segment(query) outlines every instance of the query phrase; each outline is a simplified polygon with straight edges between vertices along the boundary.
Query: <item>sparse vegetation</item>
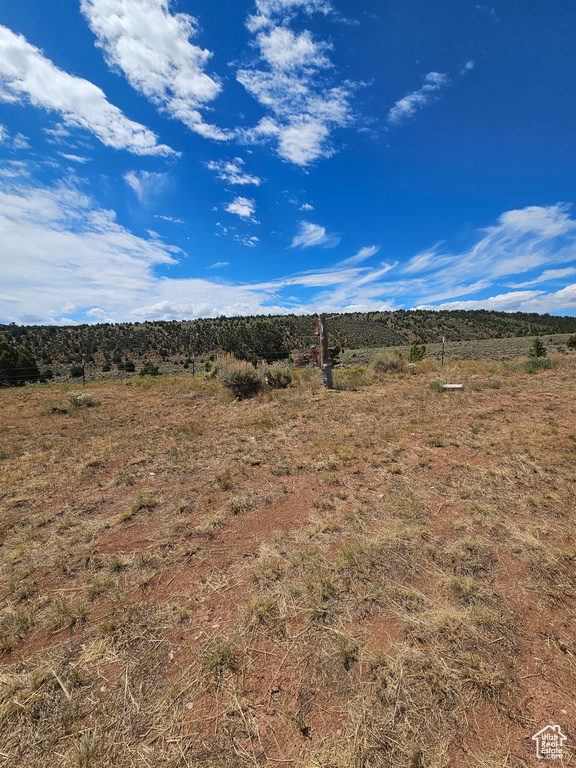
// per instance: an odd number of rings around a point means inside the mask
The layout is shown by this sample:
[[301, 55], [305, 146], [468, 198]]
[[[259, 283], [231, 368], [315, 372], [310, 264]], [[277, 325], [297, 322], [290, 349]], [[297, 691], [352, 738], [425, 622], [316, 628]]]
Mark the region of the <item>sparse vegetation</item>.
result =
[[[343, 388], [330, 394], [321, 387], [319, 370], [297, 370], [288, 388], [261, 387], [258, 398], [233, 400], [215, 377], [188, 374], [150, 379], [91, 382], [90, 393], [75, 393], [67, 383], [2, 390], [0, 437], [3, 479], [0, 489], [0, 711], [3, 757], [11, 764], [42, 768], [56, 757], [63, 767], [124, 768], [141, 763], [168, 768], [291, 764], [296, 768], [495, 766], [531, 764], [541, 690], [559, 691], [558, 707], [575, 707], [573, 617], [576, 547], [573, 482], [576, 460], [574, 427], [576, 359], [547, 340], [550, 357], [528, 359], [529, 364], [551, 363], [542, 376], [527, 374], [528, 338], [524, 347], [514, 360], [449, 360], [442, 371], [427, 342], [429, 357], [393, 370], [358, 359], [338, 371]], [[459, 394], [433, 392], [438, 376], [465, 384]], [[212, 360], [209, 369], [223, 371], [229, 364], [221, 358]], [[260, 378], [269, 369], [240, 363]], [[86, 394], [97, 407], [71, 399]]]

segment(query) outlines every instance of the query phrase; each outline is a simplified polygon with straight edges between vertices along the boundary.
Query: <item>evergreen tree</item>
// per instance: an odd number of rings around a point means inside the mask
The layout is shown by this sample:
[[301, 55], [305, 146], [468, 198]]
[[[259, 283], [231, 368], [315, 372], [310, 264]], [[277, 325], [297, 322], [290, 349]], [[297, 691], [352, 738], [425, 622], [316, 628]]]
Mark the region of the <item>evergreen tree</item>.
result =
[[0, 341], [0, 385], [7, 386], [13, 386], [25, 384], [27, 382], [37, 381], [40, 377], [40, 373], [35, 360], [30, 351], [23, 347], [19, 349], [5, 341]]
[[529, 351], [529, 356], [535, 358], [546, 357], [547, 353], [547, 348], [543, 341], [540, 337], [536, 337]]
[[285, 342], [284, 334], [274, 323], [267, 321], [256, 321], [249, 325], [242, 325], [235, 330], [224, 331], [220, 336], [220, 346], [226, 352], [232, 353], [238, 359], [250, 361], [255, 364], [259, 360], [264, 360], [268, 363], [288, 357], [290, 352]]

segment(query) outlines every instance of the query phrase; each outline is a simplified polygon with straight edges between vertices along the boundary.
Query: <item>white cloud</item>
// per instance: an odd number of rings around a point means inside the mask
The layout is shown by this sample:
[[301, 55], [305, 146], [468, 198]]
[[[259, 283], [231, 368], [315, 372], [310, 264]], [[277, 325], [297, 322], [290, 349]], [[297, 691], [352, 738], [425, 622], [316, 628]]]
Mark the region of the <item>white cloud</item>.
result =
[[212, 53], [191, 43], [190, 38], [196, 34], [196, 20], [188, 14], [180, 13], [172, 15], [169, 11], [169, 0], [81, 0], [81, 9], [97, 39], [97, 45], [102, 48], [109, 65], [122, 71], [133, 88], [144, 95], [165, 113], [182, 122], [190, 129], [208, 138], [222, 140], [231, 137], [228, 133], [204, 121], [200, 110], [216, 98], [221, 90], [219, 81], [204, 72]]
[[4, 142], [8, 139], [9, 135], [7, 130], [4, 125], [0, 125], [0, 142]]
[[576, 274], [576, 268], [569, 267], [562, 269], [554, 269], [546, 270], [541, 274], [535, 278], [519, 283], [510, 284], [509, 287], [516, 289], [519, 289], [551, 281], [556, 281], [569, 276]]
[[73, 162], [77, 162], [83, 164], [89, 162], [90, 159], [85, 157], [61, 152], [61, 156]]
[[126, 183], [132, 188], [141, 204], [147, 205], [151, 200], [160, 196], [165, 192], [170, 182], [170, 177], [168, 173], [159, 173], [144, 171], [129, 171], [123, 177]]
[[327, 0], [256, 0], [257, 13], [249, 17], [247, 23], [248, 28], [252, 31], [257, 31], [270, 25], [273, 18], [280, 18], [284, 20], [289, 20], [297, 11], [301, 11], [309, 15], [320, 12], [326, 14], [333, 12], [333, 5]]
[[135, 236], [116, 222], [113, 212], [96, 207], [91, 200], [72, 185], [59, 185], [45, 189], [32, 182], [26, 184], [4, 181], [0, 186], [0, 235], [3, 245], [2, 285], [19, 300], [0, 313], [6, 321], [31, 322], [48, 322], [53, 313], [52, 308], [69, 306], [80, 307], [111, 307], [122, 313], [122, 301], [129, 307], [147, 297], [154, 282], [153, 269], [158, 266], [174, 264], [178, 249]]
[[291, 247], [299, 247], [304, 248], [321, 245], [327, 248], [335, 247], [340, 241], [340, 237], [327, 233], [325, 228], [308, 222], [302, 221], [300, 224], [300, 232], [293, 239]]
[[108, 322], [113, 323], [114, 319], [110, 316], [108, 312], [98, 307], [95, 307], [85, 312], [85, 315], [89, 318], [94, 319], [100, 322]]
[[223, 160], [215, 161], [211, 161], [206, 164], [209, 170], [214, 171], [219, 179], [234, 185], [245, 185], [252, 184], [258, 186], [261, 184], [261, 179], [255, 176], [245, 173], [243, 169], [244, 161], [239, 156], [233, 160], [227, 161]]
[[236, 234], [234, 236], [234, 240], [247, 247], [256, 247], [260, 241], [258, 237], [254, 236], [243, 236]]
[[229, 265], [231, 263], [229, 262], [217, 262], [205, 268], [208, 269], [217, 269], [222, 268]]
[[[576, 313], [576, 282], [553, 292], [535, 290], [506, 292], [498, 282], [510, 274], [525, 274], [544, 266], [541, 275], [550, 280], [567, 278], [576, 271], [576, 224], [565, 205], [527, 208], [504, 213], [493, 226], [481, 230], [474, 244], [464, 252], [439, 255], [439, 245], [433, 252], [436, 257], [421, 261], [421, 271], [400, 270], [395, 262], [370, 267], [365, 261], [377, 253], [377, 246], [365, 246], [350, 258], [355, 262], [272, 279], [258, 284], [237, 284], [197, 278], [171, 278], [161, 274], [185, 254], [154, 237], [138, 237], [116, 222], [114, 212], [103, 209], [70, 182], [47, 188], [22, 176], [0, 180], [0, 238], [2, 242], [0, 321], [25, 323], [68, 322], [66, 318], [106, 321], [168, 319], [203, 316], [362, 311], [418, 306], [454, 309], [494, 308], [509, 311], [561, 312]], [[330, 237], [322, 227], [311, 225], [300, 232], [309, 236], [296, 245], [327, 245]], [[311, 298], [305, 301], [294, 297], [295, 287], [302, 287]], [[491, 293], [487, 298], [477, 298], [480, 290]], [[216, 269], [225, 264], [217, 261], [211, 268]]]
[[185, 224], [185, 221], [179, 218], [162, 215], [156, 214], [153, 216], [172, 223], [183, 224]]
[[27, 42], [25, 38], [0, 25], [0, 101], [15, 103], [29, 103], [37, 107], [60, 113], [67, 127], [80, 128], [91, 132], [105, 145], [118, 149], [125, 149], [137, 155], [172, 155], [174, 151], [167, 146], [158, 144], [156, 135], [150, 130], [126, 117], [120, 109], [108, 102], [103, 91], [91, 82], [69, 74], [58, 68], [34, 46]]
[[404, 120], [413, 117], [418, 111], [437, 98], [437, 93], [451, 82], [446, 74], [431, 72], [426, 75], [423, 86], [421, 88], [407, 95], [401, 99], [393, 106], [388, 115], [388, 122], [395, 125], [400, 123]]
[[307, 203], [305, 203], [300, 206], [299, 210], [304, 211], [310, 211], [314, 210], [314, 208], [311, 204]]
[[240, 196], [235, 198], [232, 202], [225, 206], [225, 210], [230, 213], [238, 216], [243, 219], [254, 221], [253, 216], [255, 209], [255, 200]]
[[541, 291], [516, 291], [497, 295], [477, 300], [466, 300], [444, 303], [436, 305], [422, 305], [416, 308], [435, 310], [466, 310], [483, 309], [507, 312], [564, 312], [572, 314], [576, 309], [576, 284], [571, 284], [556, 292], [548, 293]]
[[309, 13], [320, 11], [327, 12], [332, 8], [328, 3], [280, 0], [257, 2], [258, 14], [249, 18], [247, 27], [256, 34], [255, 46], [259, 52], [259, 58], [251, 66], [238, 70], [237, 79], [255, 99], [270, 113], [251, 129], [238, 131], [239, 137], [247, 141], [258, 143], [274, 142], [279, 156], [288, 161], [304, 167], [318, 159], [334, 154], [329, 139], [334, 129], [349, 125], [352, 120], [350, 101], [353, 84], [334, 86], [328, 85], [328, 74], [333, 67], [327, 54], [332, 45], [315, 40], [309, 30], [296, 33], [286, 26], [295, 10], [303, 10]]
[[29, 149], [31, 146], [29, 142], [29, 137], [28, 137], [21, 133], [17, 133], [13, 140], [12, 145], [14, 149]]
[[460, 70], [460, 75], [465, 75], [475, 67], [475, 61], [473, 60], [468, 60], [461, 71]]
[[339, 263], [340, 266], [349, 265], [351, 266], [357, 264], [361, 263], [376, 254], [380, 250], [379, 246], [372, 245], [372, 246], [363, 247], [353, 256], [346, 259]]

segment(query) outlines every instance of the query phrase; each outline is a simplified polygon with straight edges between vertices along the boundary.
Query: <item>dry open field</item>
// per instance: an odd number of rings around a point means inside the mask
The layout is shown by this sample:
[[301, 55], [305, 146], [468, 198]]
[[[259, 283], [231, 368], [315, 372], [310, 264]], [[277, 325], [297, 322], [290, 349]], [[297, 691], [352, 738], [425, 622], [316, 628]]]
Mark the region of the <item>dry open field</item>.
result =
[[531, 375], [503, 362], [453, 361], [442, 375], [466, 386], [462, 392], [441, 393], [429, 387], [438, 374], [436, 363], [424, 361], [410, 373], [376, 375], [371, 369], [339, 372], [339, 392], [321, 389], [318, 372], [298, 371], [293, 386], [236, 402], [212, 379], [190, 377], [91, 383], [92, 406], [74, 396], [75, 383], [0, 391], [0, 765], [31, 768], [177, 768], [252, 766], [308, 768], [518, 768], [537, 764], [532, 735], [548, 724], [559, 724], [567, 737], [563, 765], [576, 765], [576, 355], [556, 355], [557, 368]]

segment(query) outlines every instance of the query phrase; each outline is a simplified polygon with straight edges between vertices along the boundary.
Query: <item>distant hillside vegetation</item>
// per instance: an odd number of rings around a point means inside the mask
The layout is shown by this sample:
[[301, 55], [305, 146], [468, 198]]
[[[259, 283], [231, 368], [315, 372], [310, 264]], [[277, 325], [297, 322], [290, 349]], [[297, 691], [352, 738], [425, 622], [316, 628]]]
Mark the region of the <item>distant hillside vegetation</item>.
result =
[[[287, 345], [292, 349], [302, 349], [314, 343], [316, 316], [287, 315], [283, 316], [256, 316], [175, 321], [67, 326], [34, 326], [0, 325], [0, 339], [15, 345], [26, 347], [41, 365], [76, 363], [83, 358], [90, 363], [118, 362], [125, 358], [169, 360], [220, 351], [221, 334], [262, 319], [274, 322], [286, 336]], [[331, 336], [347, 349], [406, 345], [416, 338], [428, 343], [441, 341], [442, 336], [453, 341], [576, 332], [576, 318], [522, 313], [508, 313], [482, 310], [458, 311], [399, 310], [394, 312], [353, 313], [329, 315], [329, 328]]]

